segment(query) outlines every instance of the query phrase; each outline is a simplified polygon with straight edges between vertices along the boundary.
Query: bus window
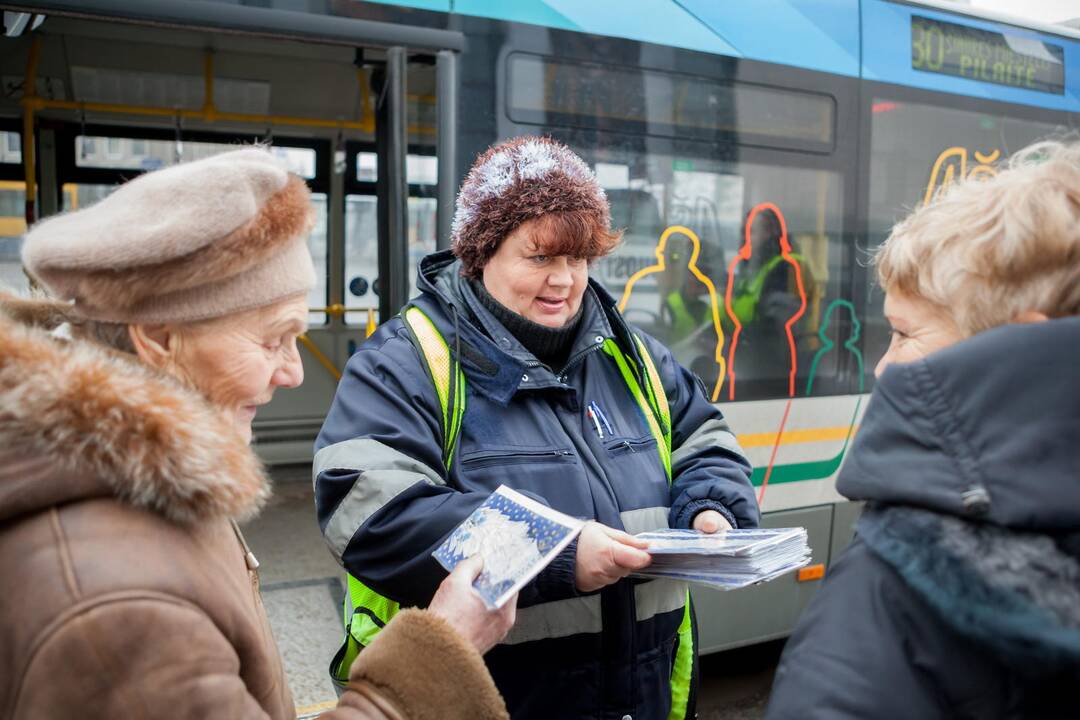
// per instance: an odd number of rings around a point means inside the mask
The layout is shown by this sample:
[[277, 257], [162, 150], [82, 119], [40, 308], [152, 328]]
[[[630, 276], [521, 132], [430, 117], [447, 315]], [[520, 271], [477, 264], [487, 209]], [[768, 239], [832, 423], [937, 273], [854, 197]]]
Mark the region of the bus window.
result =
[[18, 132], [4, 131], [0, 131], [0, 163], [18, 164], [22, 162], [21, 145], [21, 136]]
[[[75, 165], [79, 167], [146, 171], [177, 164], [177, 142], [173, 139], [140, 139], [136, 138], [87, 136], [80, 135], [75, 137], [76, 148]], [[308, 180], [315, 178], [317, 171], [317, 152], [312, 148], [291, 147], [274, 145], [270, 148], [271, 152], [286, 164], [290, 172]], [[180, 144], [180, 161], [196, 160], [237, 149], [240, 143], [191, 141], [183, 140]]]
[[[378, 159], [376, 153], [364, 150], [353, 153], [355, 172], [347, 182], [350, 193], [346, 195], [345, 304], [350, 307], [371, 307], [375, 313], [374, 319], [378, 323], [378, 250], [376, 182], [378, 178]], [[410, 196], [407, 201], [408, 217], [408, 241], [410, 297], [416, 293], [416, 272], [422, 258], [436, 249], [436, 219], [437, 199], [433, 197], [438, 177], [438, 159], [433, 155], [410, 153], [406, 157], [406, 173]], [[347, 324], [366, 326], [369, 317], [366, 311], [346, 312], [345, 320]]]
[[[616, 252], [594, 263], [590, 272], [618, 300], [628, 320], [670, 346], [679, 362], [699, 375], [713, 399], [728, 401], [807, 395], [811, 386], [809, 372], [814, 367], [813, 395], [847, 392], [851, 389], [836, 380], [838, 364], [836, 352], [815, 363], [822, 341], [818, 335], [831, 302], [839, 298], [844, 256], [841, 238], [843, 206], [839, 172], [760, 163], [723, 161], [689, 151], [674, 153], [646, 150], [642, 143], [631, 139], [607, 142], [599, 148], [574, 148], [594, 167], [610, 201], [613, 226], [626, 230]], [[834, 332], [843, 332], [851, 322], [834, 323]]]
[[23, 236], [26, 230], [24, 215], [25, 209], [25, 186], [23, 182], [15, 181], [0, 181], [0, 285], [8, 290], [23, 291], [27, 289], [28, 283], [21, 264], [21, 251]]
[[[868, 217], [868, 249], [873, 249], [886, 239], [893, 225], [936, 192], [961, 178], [995, 173], [997, 164], [1019, 149], [1037, 140], [1065, 133], [1066, 128], [1053, 122], [1015, 117], [992, 111], [973, 111], [912, 102], [886, 97], [874, 98], [871, 107], [871, 148]], [[866, 372], [870, 373], [888, 345], [889, 335], [882, 311], [883, 296], [872, 271], [868, 276], [868, 321], [865, 333]]]
[[822, 152], [832, 151], [834, 136], [835, 101], [829, 95], [645, 69], [573, 62], [514, 52], [508, 63], [508, 117], [520, 123], [587, 128], [669, 137], [724, 140]]
[[[377, 213], [377, 198], [373, 195], [348, 195], [346, 199], [346, 240], [345, 267], [346, 305], [353, 307], [371, 306], [374, 310], [376, 323], [378, 320], [378, 299]], [[436, 249], [436, 198], [410, 197], [408, 201], [408, 232], [410, 297], [416, 293], [416, 272], [422, 258]], [[367, 312], [350, 312], [345, 314], [347, 324], [367, 325]]]

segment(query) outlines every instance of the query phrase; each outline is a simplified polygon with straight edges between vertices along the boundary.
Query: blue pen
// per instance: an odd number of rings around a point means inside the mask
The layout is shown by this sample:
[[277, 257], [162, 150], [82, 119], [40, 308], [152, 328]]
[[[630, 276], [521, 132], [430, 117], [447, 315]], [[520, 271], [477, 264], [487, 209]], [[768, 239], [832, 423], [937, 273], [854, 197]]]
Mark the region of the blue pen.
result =
[[606, 416], [597, 403], [593, 402], [590, 404], [595, 413], [606, 428], [609, 435], [614, 435], [613, 429]]

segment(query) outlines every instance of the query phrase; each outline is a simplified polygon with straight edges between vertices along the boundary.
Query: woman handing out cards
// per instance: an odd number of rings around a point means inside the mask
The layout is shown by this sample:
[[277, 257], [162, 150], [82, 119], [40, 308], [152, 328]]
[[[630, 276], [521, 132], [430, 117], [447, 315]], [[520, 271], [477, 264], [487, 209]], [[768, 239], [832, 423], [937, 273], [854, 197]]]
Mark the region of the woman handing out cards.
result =
[[420, 265], [419, 296], [376, 332], [351, 359], [317, 443], [315, 464], [317, 512], [325, 538], [350, 575], [349, 635], [333, 669], [338, 676], [400, 605], [426, 605], [445, 574], [431, 552], [503, 483], [544, 505], [587, 522], [581, 535], [520, 591], [516, 626], [485, 658], [514, 718], [584, 717], [691, 718], [696, 662], [686, 584], [670, 580], [630, 581], [625, 576], [648, 565], [650, 557], [633, 533], [668, 527], [704, 530], [755, 527], [760, 517], [749, 480], [750, 468], [720, 412], [707, 400], [698, 383], [659, 342], [627, 324], [606, 291], [589, 278], [589, 262], [612, 251], [621, 234], [611, 230], [608, 200], [587, 165], [566, 147], [546, 138], [522, 137], [491, 148], [477, 160], [458, 194], [451, 251], [430, 255]]

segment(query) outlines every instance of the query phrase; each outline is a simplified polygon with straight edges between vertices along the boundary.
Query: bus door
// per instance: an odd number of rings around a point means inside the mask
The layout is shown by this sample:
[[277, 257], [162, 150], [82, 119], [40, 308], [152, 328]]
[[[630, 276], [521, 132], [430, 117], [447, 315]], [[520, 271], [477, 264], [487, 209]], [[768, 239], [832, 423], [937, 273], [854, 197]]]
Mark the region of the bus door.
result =
[[[256, 447], [268, 462], [307, 462], [347, 359], [379, 323], [393, 316], [413, 292], [418, 259], [448, 242], [455, 193], [456, 60], [465, 43], [458, 32], [222, 3], [148, 3], [93, 0], [77, 3], [28, 0], [22, 4], [45, 19], [12, 43], [31, 101], [12, 105], [1, 119], [3, 145], [17, 147], [16, 161], [0, 158], [5, 208], [27, 195], [20, 179], [28, 169], [39, 191], [33, 208], [37, 218], [90, 204], [141, 172], [225, 151], [239, 143], [265, 143], [310, 185], [317, 221], [308, 241], [320, 280], [310, 296], [309, 330], [301, 340], [306, 382], [302, 387], [277, 394], [254, 420]], [[0, 264], [12, 265], [23, 230], [11, 222], [0, 245]], [[34, 153], [27, 154], [24, 127], [31, 127]], [[4, 273], [21, 281], [21, 270], [14, 266]]]

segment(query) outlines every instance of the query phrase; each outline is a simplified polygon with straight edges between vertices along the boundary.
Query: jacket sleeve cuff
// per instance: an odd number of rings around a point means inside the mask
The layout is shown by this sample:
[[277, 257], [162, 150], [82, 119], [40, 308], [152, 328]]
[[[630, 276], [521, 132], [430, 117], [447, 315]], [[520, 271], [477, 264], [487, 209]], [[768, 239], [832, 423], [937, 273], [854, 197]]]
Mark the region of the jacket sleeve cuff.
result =
[[425, 610], [407, 609], [400, 612], [358, 656], [350, 671], [350, 686], [362, 693], [368, 684], [388, 698], [404, 717], [416, 720], [469, 720], [475, 718], [485, 720], [506, 720], [508, 715], [505, 705], [479, 653], [443, 619]]
[[536, 577], [533, 581], [537, 597], [540, 602], [580, 596], [576, 586], [576, 556], [578, 539], [575, 537], [568, 546], [561, 551]]
[[730, 510], [716, 500], [706, 499], [691, 500], [683, 506], [675, 517], [668, 518], [672, 528], [683, 529], [690, 529], [694, 518], [697, 514], [705, 510], [714, 510], [718, 512], [728, 521], [732, 528], [739, 528], [738, 523]]

